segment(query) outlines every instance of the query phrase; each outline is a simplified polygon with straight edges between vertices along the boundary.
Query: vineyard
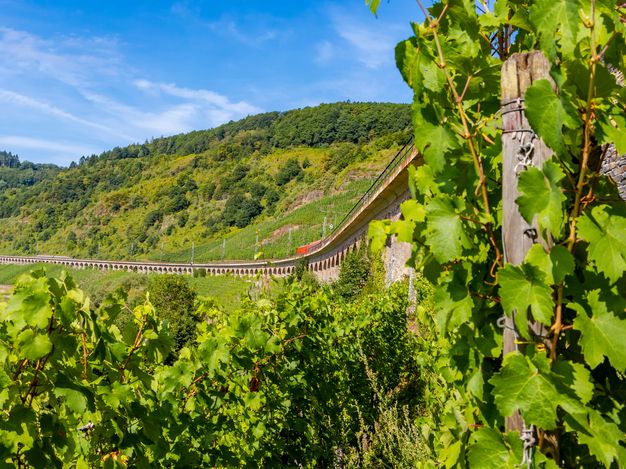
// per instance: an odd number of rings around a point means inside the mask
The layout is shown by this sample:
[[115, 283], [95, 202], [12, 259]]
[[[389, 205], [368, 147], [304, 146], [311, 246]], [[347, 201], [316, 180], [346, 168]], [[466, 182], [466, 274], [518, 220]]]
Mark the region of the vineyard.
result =
[[[425, 21], [412, 24], [414, 35], [396, 46], [397, 67], [414, 94], [412, 109], [415, 146], [425, 163], [410, 170], [411, 199], [402, 204], [402, 220], [371, 222], [369, 250], [361, 249], [344, 262], [337, 284], [320, 286], [303, 271], [248, 298], [234, 311], [226, 313], [210, 298], [192, 298], [182, 285], [172, 290], [162, 284], [137, 305], [130, 305], [123, 289], [109, 296], [96, 308], [68, 275], [49, 276], [40, 270], [19, 278], [10, 297], [0, 305], [0, 406], [5, 417], [0, 424], [0, 459], [9, 467], [269, 467], [626, 468], [626, 206], [615, 183], [602, 168], [607, 157], [626, 154], [625, 90], [620, 79], [626, 67], [626, 7], [610, 0], [561, 0], [435, 1], [428, 9], [418, 0]], [[412, 245], [413, 281], [383, 286], [380, 253], [391, 236]], [[190, 304], [183, 313], [173, 313], [176, 303]], [[377, 14], [381, 1], [368, 0], [369, 8]]]

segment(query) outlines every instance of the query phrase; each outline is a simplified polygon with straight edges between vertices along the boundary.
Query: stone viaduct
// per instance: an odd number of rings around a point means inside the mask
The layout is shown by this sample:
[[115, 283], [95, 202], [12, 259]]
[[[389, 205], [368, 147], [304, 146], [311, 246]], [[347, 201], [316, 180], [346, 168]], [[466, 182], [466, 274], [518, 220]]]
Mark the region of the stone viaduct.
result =
[[[271, 260], [214, 262], [198, 264], [153, 262], [147, 261], [120, 261], [70, 258], [62, 256], [0, 256], [0, 264], [28, 264], [45, 263], [61, 265], [73, 268], [89, 268], [107, 271], [123, 270], [144, 273], [152, 273], [193, 274], [196, 269], [205, 269], [207, 275], [264, 276], [284, 277], [293, 273], [298, 263], [305, 259], [309, 270], [322, 282], [336, 279], [339, 272], [339, 266], [348, 253], [359, 248], [366, 236], [369, 222], [375, 219], [397, 219], [400, 215], [399, 205], [409, 198], [407, 166], [415, 160], [417, 155], [412, 145], [406, 145], [394, 158], [338, 226], [329, 236], [306, 246], [306, 252], [290, 258]], [[393, 241], [388, 245], [385, 255], [385, 261], [389, 282], [408, 274], [407, 270], [404, 266], [410, 254], [410, 246]]]

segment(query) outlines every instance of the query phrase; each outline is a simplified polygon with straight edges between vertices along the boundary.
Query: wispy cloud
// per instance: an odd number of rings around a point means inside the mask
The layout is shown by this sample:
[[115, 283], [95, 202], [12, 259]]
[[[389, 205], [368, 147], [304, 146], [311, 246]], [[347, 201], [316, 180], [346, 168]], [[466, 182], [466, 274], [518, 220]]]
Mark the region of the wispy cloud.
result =
[[277, 31], [269, 29], [259, 33], [258, 32], [246, 33], [243, 32], [235, 20], [224, 18], [220, 20], [206, 23], [209, 29], [218, 34], [232, 38], [236, 41], [249, 46], [256, 47], [277, 37]]
[[315, 48], [316, 49], [315, 62], [319, 64], [325, 64], [329, 62], [333, 57], [335, 53], [333, 44], [330, 41], [326, 40], [317, 44]]
[[[217, 125], [261, 110], [247, 101], [235, 101], [215, 91], [178, 86], [172, 83], [159, 83], [136, 77], [143, 75], [125, 61], [114, 38], [84, 38], [73, 36], [42, 38], [27, 32], [0, 27], [0, 103], [4, 103], [6, 112], [13, 108], [25, 122], [30, 117], [39, 124], [30, 126], [31, 137], [8, 136], [0, 139], [0, 144], [26, 149], [53, 152], [67, 151], [66, 162], [98, 147], [103, 150], [111, 147], [162, 135], [169, 135]], [[70, 145], [65, 142], [44, 140], [43, 135], [50, 136], [52, 128], [60, 129], [59, 135], [73, 133], [62, 128], [70, 124], [82, 131], [74, 132], [77, 143]], [[9, 133], [21, 133], [20, 128], [8, 128]], [[49, 123], [42, 126], [46, 115]]]
[[36, 73], [72, 86], [84, 86], [90, 83], [94, 75], [109, 76], [116, 74], [121, 62], [121, 58], [117, 51], [117, 41], [112, 38], [95, 37], [89, 38], [74, 36], [57, 36], [47, 39], [22, 31], [6, 28], [0, 28], [0, 70], [4, 73]]
[[249, 47], [258, 47], [267, 42], [279, 38], [279, 28], [268, 26], [267, 21], [272, 19], [267, 16], [254, 15], [254, 18], [246, 17], [238, 17], [231, 15], [224, 15], [220, 18], [216, 20], [203, 18], [202, 13], [197, 5], [193, 5], [186, 1], [180, 1], [174, 3], [170, 9], [171, 13], [188, 22], [193, 22], [219, 36], [233, 40]]
[[110, 135], [127, 139], [132, 139], [132, 137], [117, 130], [96, 122], [81, 118], [75, 115], [48, 103], [8, 90], [0, 88], [0, 102], [16, 104], [20, 106], [30, 108], [34, 110], [43, 112], [49, 115], [56, 117], [104, 132]]
[[393, 51], [397, 41], [394, 38], [393, 31], [389, 30], [381, 33], [380, 28], [375, 28], [370, 24], [363, 23], [353, 19], [350, 15], [345, 14], [337, 9], [331, 10], [333, 27], [336, 33], [350, 48], [357, 60], [370, 69], [377, 69], [392, 62], [394, 55]]
[[6, 135], [0, 135], [0, 145], [22, 149], [45, 150], [56, 153], [82, 155], [88, 155], [99, 152], [97, 148], [65, 142], [54, 142], [47, 140], [34, 138], [26, 136]]
[[219, 109], [237, 114], [248, 114], [260, 112], [260, 109], [244, 101], [232, 102], [225, 96], [209, 90], [201, 89], [193, 89], [182, 87], [169, 83], [154, 83], [148, 80], [142, 79], [134, 81], [136, 87], [143, 90], [153, 90], [161, 92], [171, 96], [204, 103]]

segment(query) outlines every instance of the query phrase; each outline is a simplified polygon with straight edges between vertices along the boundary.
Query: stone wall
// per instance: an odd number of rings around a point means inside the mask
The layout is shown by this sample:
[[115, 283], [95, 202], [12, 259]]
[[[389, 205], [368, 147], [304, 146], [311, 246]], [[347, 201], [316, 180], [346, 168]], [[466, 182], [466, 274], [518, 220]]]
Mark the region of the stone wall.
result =
[[616, 184], [622, 199], [626, 201], [626, 155], [619, 155], [614, 145], [610, 145], [607, 149], [601, 168], [601, 173], [609, 176]]

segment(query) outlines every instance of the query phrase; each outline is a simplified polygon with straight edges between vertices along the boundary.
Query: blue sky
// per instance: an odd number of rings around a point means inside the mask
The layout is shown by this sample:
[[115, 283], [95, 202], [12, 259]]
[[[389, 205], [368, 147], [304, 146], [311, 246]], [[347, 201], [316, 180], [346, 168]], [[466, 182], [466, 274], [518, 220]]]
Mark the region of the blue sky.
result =
[[320, 1], [304, 0], [263, 1], [223, 0], [219, 1], [99, 0], [54, 1], [0, 0], [0, 148], [18, 154], [22, 160], [66, 165], [84, 155], [151, 138], [211, 127], [258, 112], [283, 110], [343, 100], [409, 102], [412, 95], [395, 69], [393, 48], [397, 42], [411, 35], [410, 21], [419, 21], [421, 16], [415, 0], [383, 0], [377, 18], [370, 13], [363, 0]]

